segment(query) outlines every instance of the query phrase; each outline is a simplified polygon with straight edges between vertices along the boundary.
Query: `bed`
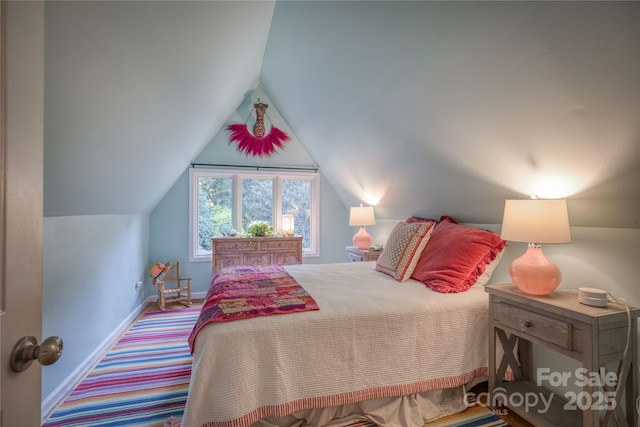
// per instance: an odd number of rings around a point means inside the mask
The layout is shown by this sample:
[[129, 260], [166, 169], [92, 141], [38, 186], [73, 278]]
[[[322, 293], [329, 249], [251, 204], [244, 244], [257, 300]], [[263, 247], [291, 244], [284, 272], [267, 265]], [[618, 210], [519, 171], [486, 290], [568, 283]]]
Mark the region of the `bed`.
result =
[[[482, 258], [482, 268], [476, 268], [473, 281], [464, 292], [447, 293], [426, 288], [425, 282], [414, 279], [402, 268], [395, 273], [384, 270], [384, 262], [291, 265], [282, 267], [313, 299], [319, 309], [278, 315], [259, 316], [235, 321], [208, 323], [194, 334], [192, 374], [182, 426], [240, 427], [257, 426], [307, 426], [348, 425], [355, 420], [368, 420], [379, 426], [421, 426], [426, 422], [464, 409], [467, 388], [486, 378], [488, 371], [487, 324], [488, 298], [482, 286], [499, 261], [504, 242], [492, 256]], [[417, 269], [416, 261], [428, 246], [421, 241], [430, 239], [435, 222], [420, 240], [421, 249], [410, 256], [411, 270]], [[413, 244], [404, 238], [403, 247]], [[389, 240], [384, 251], [391, 251]]]

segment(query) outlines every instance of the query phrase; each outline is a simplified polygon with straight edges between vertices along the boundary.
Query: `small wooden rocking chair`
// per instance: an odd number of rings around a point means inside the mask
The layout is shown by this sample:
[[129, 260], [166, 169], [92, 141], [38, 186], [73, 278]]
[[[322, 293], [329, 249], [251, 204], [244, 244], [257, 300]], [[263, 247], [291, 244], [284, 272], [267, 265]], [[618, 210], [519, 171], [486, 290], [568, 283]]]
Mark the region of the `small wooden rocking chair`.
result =
[[[158, 303], [160, 310], [165, 311], [167, 303], [178, 303], [187, 306], [191, 306], [191, 278], [184, 278], [180, 276], [180, 266], [179, 262], [175, 262], [171, 266], [163, 278], [157, 280], [158, 298]], [[171, 286], [164, 286], [168, 282], [175, 282], [175, 287]]]

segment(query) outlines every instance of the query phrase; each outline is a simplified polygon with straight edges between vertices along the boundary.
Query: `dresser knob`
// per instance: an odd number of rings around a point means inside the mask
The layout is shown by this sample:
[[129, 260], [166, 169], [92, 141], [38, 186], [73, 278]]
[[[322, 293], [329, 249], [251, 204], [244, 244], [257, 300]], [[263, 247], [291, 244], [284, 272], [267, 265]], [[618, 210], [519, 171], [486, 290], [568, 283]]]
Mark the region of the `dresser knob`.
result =
[[526, 322], [525, 320], [524, 326], [528, 328], [532, 326], [532, 324], [528, 319]]

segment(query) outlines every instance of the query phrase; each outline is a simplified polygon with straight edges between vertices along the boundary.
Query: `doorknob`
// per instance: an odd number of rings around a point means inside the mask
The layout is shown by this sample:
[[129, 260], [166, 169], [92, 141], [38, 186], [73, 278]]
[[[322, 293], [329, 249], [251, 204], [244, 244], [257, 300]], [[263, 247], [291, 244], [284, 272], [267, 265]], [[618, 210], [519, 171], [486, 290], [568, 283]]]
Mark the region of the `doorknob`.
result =
[[61, 355], [63, 350], [63, 342], [61, 338], [56, 336], [49, 337], [43, 341], [41, 345], [37, 345], [37, 339], [32, 336], [24, 336], [17, 342], [12, 351], [10, 360], [10, 364], [13, 371], [17, 372], [21, 372], [25, 370], [32, 364], [33, 360], [37, 360], [42, 365], [49, 365], [55, 363]]

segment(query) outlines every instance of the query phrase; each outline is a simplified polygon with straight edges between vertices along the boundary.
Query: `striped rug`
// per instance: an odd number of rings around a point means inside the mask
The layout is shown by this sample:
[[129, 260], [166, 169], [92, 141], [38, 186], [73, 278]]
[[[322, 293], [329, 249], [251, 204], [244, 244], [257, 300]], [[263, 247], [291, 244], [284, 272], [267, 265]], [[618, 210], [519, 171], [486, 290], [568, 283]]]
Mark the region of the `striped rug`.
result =
[[187, 340], [201, 308], [197, 307], [162, 311], [147, 311], [141, 315], [106, 355], [44, 423], [43, 427], [82, 426], [90, 427], [107, 426], [162, 426], [168, 417], [182, 415], [186, 399], [192, 360]]
[[[105, 356], [44, 423], [42, 427], [95, 427], [106, 426], [161, 427], [169, 417], [177, 418], [183, 414], [191, 370], [191, 358], [187, 340], [199, 313], [200, 306], [164, 311], [145, 311]], [[481, 405], [474, 405], [464, 412], [424, 425], [428, 427], [496, 427], [508, 425]], [[367, 422], [354, 424], [349, 427], [376, 427]]]

